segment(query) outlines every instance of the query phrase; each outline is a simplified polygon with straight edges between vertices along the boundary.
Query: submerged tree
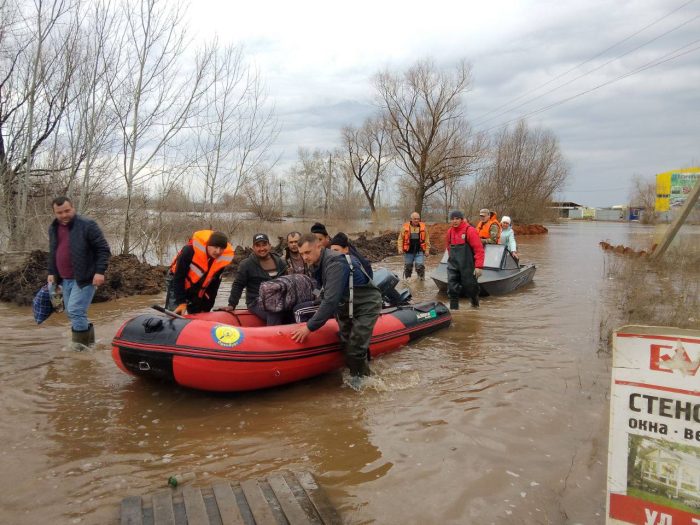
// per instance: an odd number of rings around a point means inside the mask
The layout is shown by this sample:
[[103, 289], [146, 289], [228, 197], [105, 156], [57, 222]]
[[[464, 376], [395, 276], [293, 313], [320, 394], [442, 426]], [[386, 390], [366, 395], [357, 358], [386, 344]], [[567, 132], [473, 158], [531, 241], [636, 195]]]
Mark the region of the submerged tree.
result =
[[215, 46], [211, 75], [211, 85], [205, 94], [203, 111], [199, 114], [197, 139], [199, 175], [204, 184], [204, 211], [209, 214], [209, 223], [213, 224], [213, 214], [216, 200], [224, 193], [228, 193], [233, 199], [237, 198], [256, 172], [266, 172], [270, 163], [269, 155], [271, 146], [278, 133], [278, 125], [274, 115], [274, 109], [268, 102], [266, 92], [259, 73], [245, 62], [241, 48], [230, 46], [220, 49]]
[[122, 242], [122, 253], [127, 254], [131, 252], [132, 217], [135, 191], [139, 186], [157, 175], [152, 166], [160, 164], [158, 158], [167, 146], [185, 129], [198, 109], [210, 81], [207, 72], [212, 60], [212, 48], [206, 48], [195, 54], [187, 68], [183, 59], [186, 42], [182, 7], [178, 4], [168, 5], [162, 0], [135, 0], [124, 4], [125, 26], [123, 30], [124, 40], [119, 44], [122, 51], [118, 61], [119, 75], [113, 79], [110, 92], [119, 123], [118, 127], [121, 145], [120, 158], [126, 196]]
[[10, 246], [21, 249], [25, 247], [29, 222], [28, 206], [34, 180], [43, 178], [55, 171], [60, 171], [60, 167], [41, 163], [37, 160], [49, 147], [69, 103], [69, 86], [77, 64], [75, 53], [77, 29], [70, 14], [75, 5], [67, 0], [36, 1], [28, 12], [22, 14], [18, 3], [0, 0], [0, 194], [6, 232]]
[[552, 132], [540, 129], [529, 129], [525, 121], [520, 121], [513, 129], [505, 128], [495, 137], [491, 157], [484, 171], [484, 178], [479, 180], [477, 189], [481, 205], [497, 211], [500, 215], [507, 214], [522, 222], [542, 218], [555, 193], [563, 189], [568, 173], [568, 167], [560, 150], [558, 140]]
[[473, 135], [464, 115], [462, 97], [470, 89], [471, 77], [469, 64], [464, 61], [459, 62], [452, 70], [440, 70], [430, 59], [419, 62], [401, 74], [387, 71], [378, 74], [374, 80], [380, 102], [391, 131], [390, 136], [399, 169], [414, 182], [415, 211], [422, 212], [425, 200], [440, 189], [446, 180], [452, 178], [458, 179], [470, 173], [471, 167], [481, 153], [481, 139]]
[[[366, 119], [362, 127], [358, 128], [351, 126], [344, 127], [341, 132], [343, 144], [343, 162], [345, 170], [357, 181], [373, 215], [376, 211], [377, 194], [380, 183], [384, 178], [392, 158], [390, 136], [390, 129], [387, 119], [380, 117]], [[345, 200], [349, 201], [349, 191], [347, 191]], [[348, 184], [353, 180], [349, 179]]]

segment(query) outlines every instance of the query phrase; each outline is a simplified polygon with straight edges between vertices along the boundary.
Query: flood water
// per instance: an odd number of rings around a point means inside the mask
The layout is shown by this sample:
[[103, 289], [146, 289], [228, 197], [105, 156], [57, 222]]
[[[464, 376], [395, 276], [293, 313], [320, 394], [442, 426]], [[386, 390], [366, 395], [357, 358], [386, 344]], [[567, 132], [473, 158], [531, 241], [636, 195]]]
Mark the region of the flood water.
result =
[[[90, 313], [99, 341], [95, 350], [79, 353], [68, 350], [69, 324], [61, 313], [37, 328], [28, 309], [0, 303], [0, 426], [2, 438], [0, 488], [0, 523], [118, 523], [119, 500], [128, 495], [147, 494], [163, 488], [170, 474], [194, 471], [201, 486], [220, 479], [258, 478], [281, 468], [314, 472], [347, 523], [497, 523], [600, 523], [604, 521], [610, 367], [609, 355], [597, 351], [605, 283], [604, 256], [597, 243], [601, 240], [647, 247], [653, 230], [635, 224], [572, 223], [552, 226], [548, 235], [517, 238], [523, 260], [538, 264], [534, 284], [509, 296], [483, 299], [481, 309], [473, 310], [464, 299], [451, 327], [371, 363], [378, 377], [359, 393], [345, 385], [340, 372], [281, 388], [244, 394], [212, 395], [138, 380], [121, 372], [111, 360], [110, 341], [121, 324], [163, 297], [139, 297], [91, 306]], [[435, 284], [410, 282], [416, 300], [437, 298]], [[384, 263], [398, 272], [402, 262], [395, 256]], [[229, 289], [221, 289], [218, 302], [225, 303]]]

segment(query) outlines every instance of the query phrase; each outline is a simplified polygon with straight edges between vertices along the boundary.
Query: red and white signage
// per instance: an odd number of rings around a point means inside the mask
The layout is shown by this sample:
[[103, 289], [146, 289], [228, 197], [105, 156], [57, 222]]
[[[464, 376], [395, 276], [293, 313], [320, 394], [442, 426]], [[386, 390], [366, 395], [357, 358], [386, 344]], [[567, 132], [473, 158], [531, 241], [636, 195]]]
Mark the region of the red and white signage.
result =
[[670, 525], [700, 525], [700, 331], [655, 327], [627, 326], [618, 330], [614, 335], [608, 475], [607, 524]]

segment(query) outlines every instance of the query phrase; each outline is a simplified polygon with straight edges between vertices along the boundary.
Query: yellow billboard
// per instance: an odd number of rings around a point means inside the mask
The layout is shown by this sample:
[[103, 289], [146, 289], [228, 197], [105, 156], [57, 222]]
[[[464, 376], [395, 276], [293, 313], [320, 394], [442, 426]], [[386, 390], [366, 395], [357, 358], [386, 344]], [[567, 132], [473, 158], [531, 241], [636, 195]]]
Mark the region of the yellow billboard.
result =
[[700, 176], [700, 167], [692, 167], [665, 172], [656, 175], [656, 199], [655, 210], [658, 212], [667, 212], [674, 208], [682, 206]]

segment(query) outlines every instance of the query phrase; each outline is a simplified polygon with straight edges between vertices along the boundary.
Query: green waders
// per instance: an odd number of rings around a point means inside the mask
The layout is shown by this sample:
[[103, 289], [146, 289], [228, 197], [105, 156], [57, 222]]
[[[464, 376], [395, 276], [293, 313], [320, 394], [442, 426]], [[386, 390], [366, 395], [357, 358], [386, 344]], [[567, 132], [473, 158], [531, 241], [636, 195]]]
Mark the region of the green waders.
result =
[[469, 297], [473, 306], [479, 306], [479, 285], [474, 273], [475, 269], [473, 251], [467, 243], [458, 245], [451, 245], [447, 264], [448, 284], [447, 294], [450, 299], [450, 309], [459, 309], [459, 297], [464, 296]]
[[366, 376], [370, 374], [368, 363], [369, 355], [369, 346], [372, 333], [382, 307], [382, 300], [381, 293], [371, 282], [365, 285], [355, 286], [353, 290], [352, 309], [352, 316], [350, 312], [350, 300], [340, 306], [336, 317], [339, 325], [341, 342], [347, 365], [352, 376]]

